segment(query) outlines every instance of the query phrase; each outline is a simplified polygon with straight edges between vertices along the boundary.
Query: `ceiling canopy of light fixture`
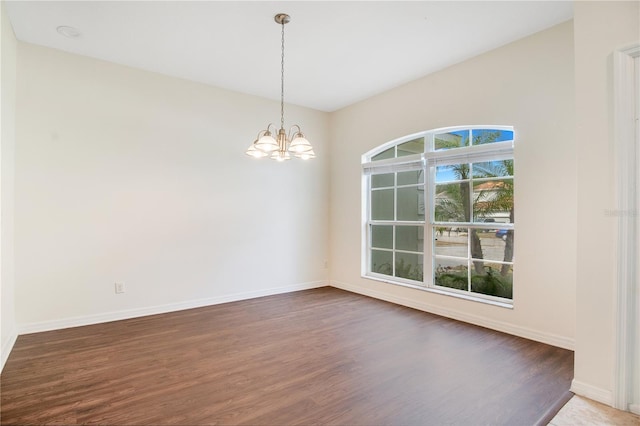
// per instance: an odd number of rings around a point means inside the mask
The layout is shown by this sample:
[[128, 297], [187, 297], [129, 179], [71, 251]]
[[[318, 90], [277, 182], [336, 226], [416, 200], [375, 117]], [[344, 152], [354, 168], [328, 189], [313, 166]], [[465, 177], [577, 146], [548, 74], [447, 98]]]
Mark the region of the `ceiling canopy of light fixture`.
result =
[[274, 137], [271, 130], [273, 124], [270, 123], [265, 130], [260, 131], [256, 139], [249, 147], [246, 151], [247, 155], [257, 158], [269, 157], [277, 161], [283, 161], [291, 159], [292, 156], [303, 159], [315, 158], [315, 154], [311, 145], [302, 132], [299, 125], [293, 125], [287, 134], [284, 127], [284, 27], [290, 20], [290, 15], [281, 13], [274, 16], [275, 23], [281, 24], [281, 113], [280, 128]]

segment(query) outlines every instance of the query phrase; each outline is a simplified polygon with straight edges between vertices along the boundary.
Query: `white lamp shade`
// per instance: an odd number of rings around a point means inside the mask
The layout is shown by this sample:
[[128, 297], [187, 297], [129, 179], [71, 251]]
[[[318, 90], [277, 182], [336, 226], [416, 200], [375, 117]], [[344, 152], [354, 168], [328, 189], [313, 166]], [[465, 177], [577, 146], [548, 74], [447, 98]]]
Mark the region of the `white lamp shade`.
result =
[[275, 139], [271, 135], [270, 133], [266, 133], [261, 137], [258, 140], [255, 144], [256, 149], [264, 152], [269, 153], [278, 150], [278, 145]]
[[289, 147], [289, 151], [295, 154], [312, 151], [312, 147], [308, 140], [299, 133], [294, 138]]
[[267, 156], [268, 154], [264, 152], [257, 149], [256, 148], [254, 143], [252, 143], [245, 153], [250, 156], [256, 158], [261, 158]]

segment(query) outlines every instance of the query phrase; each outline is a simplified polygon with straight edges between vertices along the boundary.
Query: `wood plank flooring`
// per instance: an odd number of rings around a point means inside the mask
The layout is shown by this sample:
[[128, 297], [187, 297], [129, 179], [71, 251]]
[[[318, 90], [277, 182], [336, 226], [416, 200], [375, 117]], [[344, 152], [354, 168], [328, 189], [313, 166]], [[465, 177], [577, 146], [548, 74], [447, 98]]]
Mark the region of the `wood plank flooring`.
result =
[[20, 336], [0, 377], [1, 424], [177, 424], [184, 425], [223, 424], [282, 425], [295, 424], [368, 425], [535, 425], [567, 394], [573, 374], [573, 352], [331, 288], [322, 288], [160, 315], [77, 328]]

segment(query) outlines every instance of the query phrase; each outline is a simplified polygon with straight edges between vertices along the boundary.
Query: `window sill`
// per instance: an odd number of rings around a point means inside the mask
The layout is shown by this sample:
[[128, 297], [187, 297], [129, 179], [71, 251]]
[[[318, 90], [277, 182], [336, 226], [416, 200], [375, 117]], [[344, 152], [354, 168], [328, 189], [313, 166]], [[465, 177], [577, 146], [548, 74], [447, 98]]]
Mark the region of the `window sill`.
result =
[[390, 280], [391, 279], [370, 275], [361, 275], [362, 278], [410, 288], [437, 294], [463, 299], [468, 301], [477, 302], [509, 309], [513, 309], [513, 303], [510, 303], [486, 298], [469, 294], [458, 293], [453, 291], [442, 290], [438, 288], [422, 286], [417, 284], [412, 284], [405, 282]]

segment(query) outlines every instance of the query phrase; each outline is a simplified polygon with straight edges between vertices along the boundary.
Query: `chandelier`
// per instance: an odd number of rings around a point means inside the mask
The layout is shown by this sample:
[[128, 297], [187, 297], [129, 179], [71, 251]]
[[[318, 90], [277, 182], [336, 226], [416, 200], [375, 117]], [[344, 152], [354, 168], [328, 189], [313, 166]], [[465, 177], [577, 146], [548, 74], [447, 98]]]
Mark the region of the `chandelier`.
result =
[[315, 154], [311, 145], [302, 133], [299, 125], [293, 125], [287, 134], [284, 128], [284, 27], [290, 20], [290, 15], [281, 13], [274, 16], [275, 22], [281, 25], [281, 98], [280, 106], [281, 112], [280, 128], [274, 138], [271, 130], [273, 125], [275, 132], [275, 127], [271, 122], [266, 129], [259, 132], [256, 139], [249, 147], [246, 151], [247, 155], [257, 158], [269, 157], [277, 161], [283, 161], [291, 159], [292, 156], [303, 159], [315, 158]]

